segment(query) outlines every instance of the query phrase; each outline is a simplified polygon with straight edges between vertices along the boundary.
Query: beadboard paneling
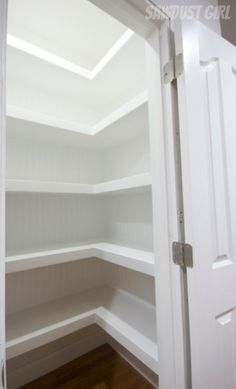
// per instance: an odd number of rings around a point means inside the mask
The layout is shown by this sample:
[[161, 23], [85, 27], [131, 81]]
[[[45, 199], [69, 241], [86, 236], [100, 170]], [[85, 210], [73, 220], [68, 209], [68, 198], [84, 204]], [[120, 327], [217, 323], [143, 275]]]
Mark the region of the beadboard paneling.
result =
[[[95, 149], [87, 149], [71, 144], [63, 144], [56, 139], [52, 141], [34, 139], [33, 130], [31, 135], [22, 137], [20, 128], [18, 132], [16, 128], [14, 130], [14, 136], [7, 136], [7, 178], [18, 179], [48, 181], [70, 182], [94, 184], [150, 171], [150, 165], [149, 144], [148, 131], [144, 131], [144, 135], [132, 138], [127, 142], [123, 143], [118, 146], [98, 151]], [[91, 140], [91, 147], [95, 148], [96, 140], [96, 135]], [[16, 126], [17, 121], [10, 121], [9, 128], [11, 134], [11, 126]], [[30, 127], [29, 122], [26, 127]]]
[[151, 304], [155, 304], [154, 295], [154, 291], [155, 285], [152, 277], [99, 260], [91, 258], [75, 262], [64, 264], [50, 266], [43, 268], [13, 273], [6, 276], [6, 298], [7, 314], [20, 311], [30, 307], [67, 296], [95, 287], [106, 284], [112, 287], [121, 289], [134, 295]]
[[55, 265], [23, 272], [15, 273], [6, 276], [6, 298], [7, 314], [29, 308], [39, 304], [57, 299], [94, 287], [99, 286], [105, 283], [106, 274], [104, 262], [93, 258], [76, 262], [72, 262], [65, 264]]
[[103, 161], [99, 152], [89, 150], [85, 150], [68, 145], [64, 146], [56, 143], [40, 142], [27, 139], [20, 139], [7, 137], [7, 178], [11, 178], [47, 181], [72, 182], [87, 183], [98, 183], [105, 179], [103, 172]]
[[149, 142], [148, 132], [144, 133], [145, 134], [115, 147], [109, 149], [105, 151], [104, 156], [104, 168], [105, 176], [107, 180], [121, 178], [127, 176], [143, 173], [150, 171], [150, 161]]
[[6, 203], [6, 241], [7, 255], [13, 255], [31, 251], [48, 249], [99, 241], [109, 242], [143, 250], [152, 251], [152, 223], [151, 192], [117, 195], [114, 196], [94, 197], [86, 195], [43, 194], [35, 193], [8, 193]]
[[97, 198], [93, 198], [88, 195], [76, 195], [25, 193], [8, 193], [6, 201], [6, 239], [7, 255], [27, 251], [52, 247], [61, 247], [75, 244], [76, 245], [90, 241], [103, 240], [104, 232], [104, 204], [103, 199]]
[[152, 207], [151, 192], [145, 192], [145, 193], [121, 195], [115, 195], [108, 198], [106, 202], [107, 211], [106, 220], [106, 234], [108, 241], [129, 247], [151, 251], [153, 250], [153, 240], [152, 217]]
[[106, 283], [113, 288], [121, 289], [136, 296], [141, 299], [146, 301], [146, 302], [155, 305], [155, 280], [153, 277], [113, 264], [107, 263], [106, 266], [106, 274], [108, 275], [106, 278]]

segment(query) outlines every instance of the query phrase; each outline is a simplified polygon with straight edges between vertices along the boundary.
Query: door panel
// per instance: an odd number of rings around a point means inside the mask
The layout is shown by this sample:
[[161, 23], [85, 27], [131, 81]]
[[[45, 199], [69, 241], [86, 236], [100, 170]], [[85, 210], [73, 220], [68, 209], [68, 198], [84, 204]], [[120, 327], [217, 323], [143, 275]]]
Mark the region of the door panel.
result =
[[236, 227], [236, 48], [198, 22], [191, 21], [174, 25], [176, 40], [176, 53], [183, 53], [184, 72], [178, 79], [178, 92], [180, 124], [183, 191], [186, 242], [193, 246], [194, 268], [188, 270], [188, 286], [192, 375], [193, 389], [236, 389]]

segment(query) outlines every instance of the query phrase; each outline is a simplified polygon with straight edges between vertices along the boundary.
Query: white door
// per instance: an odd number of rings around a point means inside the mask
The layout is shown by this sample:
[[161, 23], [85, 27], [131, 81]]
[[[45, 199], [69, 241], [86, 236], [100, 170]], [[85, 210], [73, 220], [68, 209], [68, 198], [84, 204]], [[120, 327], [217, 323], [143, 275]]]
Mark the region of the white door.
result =
[[7, 3], [7, 0], [1, 0], [0, 3], [0, 389], [4, 388], [6, 387], [5, 376], [5, 261], [5, 192], [5, 94], [5, 83], [6, 41]]
[[192, 389], [236, 389], [236, 383], [236, 191], [236, 48], [219, 36], [198, 22], [189, 21], [184, 23], [175, 25], [176, 53], [183, 53], [184, 72], [177, 78], [180, 122], [183, 192], [185, 227], [185, 240], [193, 246], [193, 255], [194, 267], [187, 270], [188, 284], [191, 354], [192, 376]]

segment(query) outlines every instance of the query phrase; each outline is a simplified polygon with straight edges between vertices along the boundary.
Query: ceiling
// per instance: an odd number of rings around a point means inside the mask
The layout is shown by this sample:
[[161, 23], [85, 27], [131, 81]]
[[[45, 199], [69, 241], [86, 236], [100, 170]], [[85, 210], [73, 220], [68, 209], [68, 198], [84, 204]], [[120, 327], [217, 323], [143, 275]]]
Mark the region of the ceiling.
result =
[[[78, 123], [78, 132], [82, 127], [86, 131], [124, 104], [146, 89], [147, 82], [146, 78], [145, 43], [142, 38], [132, 33], [129, 37], [109, 59], [105, 66], [92, 79], [76, 73], [37, 56], [8, 44], [7, 57], [7, 104], [26, 110], [39, 113], [59, 119]], [[65, 59], [71, 61], [91, 71], [122, 36], [127, 33], [127, 28], [86, 0], [9, 0], [9, 11], [8, 34]]]
[[92, 81], [85, 78], [64, 70], [32, 56], [12, 48], [8, 48], [7, 83], [7, 104], [18, 106], [31, 111], [40, 112], [46, 115], [57, 117], [65, 120], [78, 122], [81, 127], [94, 126], [106, 116], [146, 88], [145, 55], [144, 44], [135, 35], [124, 47], [120, 52], [98, 76]]
[[125, 32], [128, 29], [120, 23], [86, 0], [9, 0], [8, 34], [11, 35], [48, 51], [53, 54], [63, 58], [87, 69], [91, 70], [98, 64], [108, 51], [121, 37]]

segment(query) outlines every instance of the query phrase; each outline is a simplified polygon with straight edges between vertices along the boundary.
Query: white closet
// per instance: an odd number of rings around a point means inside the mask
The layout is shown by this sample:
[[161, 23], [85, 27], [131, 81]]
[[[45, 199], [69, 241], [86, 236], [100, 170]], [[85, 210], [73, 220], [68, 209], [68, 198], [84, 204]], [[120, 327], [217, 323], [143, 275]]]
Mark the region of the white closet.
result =
[[[0, 388], [6, 388], [5, 369], [5, 353], [7, 357], [7, 388], [11, 389], [30, 381], [49, 370], [57, 359], [61, 363], [105, 342], [109, 342], [157, 386], [157, 374], [160, 379], [160, 389], [235, 388], [235, 363], [236, 347], [235, 324], [236, 290], [235, 286], [236, 184], [235, 88], [236, 60], [235, 47], [201, 24], [192, 20], [181, 22], [168, 19], [163, 11], [154, 7], [156, 18], [147, 19], [147, 6], [158, 1], [128, 0], [70, 0], [69, 4], [64, 0], [9, 0], [8, 16], [7, 59], [7, 81], [5, 75], [6, 11], [7, 1], [0, 2], [0, 82], [0, 146], [1, 150], [0, 169]], [[7, 85], [7, 134], [5, 143], [5, 81]], [[70, 338], [70, 354], [66, 345]]]
[[[62, 2], [57, 6], [51, 2], [10, 0], [9, 5], [7, 67], [7, 142], [6, 185], [6, 330], [7, 337], [6, 350], [8, 360], [13, 358], [95, 323], [153, 372], [158, 374], [158, 362], [156, 328], [156, 316], [152, 213], [152, 176], [150, 164], [147, 77], [145, 58], [145, 41], [121, 24], [87, 1]], [[54, 64], [44, 52], [40, 58], [38, 47], [75, 65], [72, 71]], [[116, 53], [106, 60], [111, 47], [115, 48]], [[83, 73], [79, 67], [89, 70], [89, 74]], [[91, 75], [97, 67], [97, 74]]]
[[[10, 0], [8, 9], [7, 76], [5, 80], [6, 1], [2, 0], [0, 16], [0, 148], [0, 344], [1, 372], [0, 389], [6, 389], [5, 368], [5, 351], [7, 356], [8, 389], [14, 388], [35, 378], [51, 368], [60, 351], [73, 358], [105, 342], [109, 342], [157, 386], [157, 374], [161, 389], [175, 389], [236, 388], [235, 360], [236, 254], [236, 176], [235, 95], [236, 53], [234, 47], [200, 23], [190, 20], [182, 22], [169, 20], [163, 11], [154, 7], [156, 18], [147, 18], [147, 2], [152, 8], [155, 1], [131, 0], [70, 0], [70, 7], [65, 0]], [[7, 136], [5, 149], [5, 81], [7, 85]], [[65, 347], [70, 336], [71, 355]], [[77, 343], [80, 335], [83, 342]]]

